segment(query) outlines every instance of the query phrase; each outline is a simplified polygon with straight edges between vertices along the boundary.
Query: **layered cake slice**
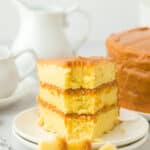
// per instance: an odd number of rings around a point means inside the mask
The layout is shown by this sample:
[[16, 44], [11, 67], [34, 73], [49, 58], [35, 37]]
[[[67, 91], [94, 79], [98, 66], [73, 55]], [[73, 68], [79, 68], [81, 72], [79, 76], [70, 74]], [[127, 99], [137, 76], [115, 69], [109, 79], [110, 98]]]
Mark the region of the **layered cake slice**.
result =
[[39, 60], [38, 65], [38, 70], [40, 82], [40, 94], [38, 98], [40, 117], [39, 123], [43, 126], [46, 130], [54, 132], [69, 139], [78, 139], [82, 138], [87, 139], [93, 139], [111, 130], [118, 122], [118, 117], [119, 111], [117, 103], [117, 86], [115, 80], [115, 65], [113, 61], [99, 57], [92, 57], [88, 58], [78, 57], [77, 58], [67, 59], [63, 59]]

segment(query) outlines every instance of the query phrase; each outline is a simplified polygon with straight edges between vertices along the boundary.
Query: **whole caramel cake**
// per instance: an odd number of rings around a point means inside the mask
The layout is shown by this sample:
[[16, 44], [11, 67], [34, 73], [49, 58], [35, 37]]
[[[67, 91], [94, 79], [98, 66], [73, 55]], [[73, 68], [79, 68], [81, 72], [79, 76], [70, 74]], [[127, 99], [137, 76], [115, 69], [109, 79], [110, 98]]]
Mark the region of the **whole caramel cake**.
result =
[[146, 27], [140, 27], [142, 28], [138, 28], [127, 31], [122, 33], [116, 34], [111, 35], [106, 41], [106, 45], [108, 50], [108, 55], [114, 58], [117, 63], [117, 78], [119, 89], [119, 102], [121, 106], [131, 109], [148, 113], [150, 113], [150, 28]]

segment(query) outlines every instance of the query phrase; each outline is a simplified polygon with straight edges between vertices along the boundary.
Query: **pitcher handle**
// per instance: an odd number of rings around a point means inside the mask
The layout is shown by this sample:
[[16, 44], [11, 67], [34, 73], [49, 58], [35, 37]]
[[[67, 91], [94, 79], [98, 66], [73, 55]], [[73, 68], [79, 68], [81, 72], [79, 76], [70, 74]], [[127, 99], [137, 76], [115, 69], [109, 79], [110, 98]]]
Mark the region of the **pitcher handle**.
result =
[[78, 6], [75, 6], [66, 11], [66, 16], [68, 16], [74, 13], [78, 13], [82, 16], [87, 20], [87, 33], [86, 31], [82, 39], [79, 40], [76, 44], [75, 48], [73, 50], [73, 55], [76, 55], [78, 50], [79, 50], [80, 46], [81, 48], [83, 44], [86, 43], [86, 42], [88, 39], [91, 29], [91, 23], [89, 14], [85, 11], [83, 10]]
[[38, 58], [36, 54], [33, 50], [29, 49], [22, 51], [15, 55], [14, 58], [15, 60], [23, 55], [28, 53], [29, 54], [33, 57], [34, 63], [35, 64], [31, 65], [31, 67], [26, 71], [22, 77], [20, 77], [20, 81], [24, 80], [25, 78], [29, 76], [29, 74], [31, 74], [36, 68], [36, 64], [37, 58]]

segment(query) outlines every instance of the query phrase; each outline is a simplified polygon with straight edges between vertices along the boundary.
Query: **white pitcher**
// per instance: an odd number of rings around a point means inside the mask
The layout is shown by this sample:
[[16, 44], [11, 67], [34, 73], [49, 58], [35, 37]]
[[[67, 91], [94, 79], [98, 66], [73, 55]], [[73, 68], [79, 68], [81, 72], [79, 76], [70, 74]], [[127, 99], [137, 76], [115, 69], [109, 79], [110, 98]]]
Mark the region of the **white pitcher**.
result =
[[[25, 50], [21, 52], [20, 52], [16, 55], [12, 55], [7, 47], [4, 47], [0, 46], [0, 99], [3, 98], [9, 97], [16, 89], [18, 85], [21, 81], [25, 79], [35, 70], [36, 66], [37, 57], [34, 51], [30, 50]], [[19, 70], [17, 63], [17, 59], [21, 58], [25, 55], [28, 55], [28, 59], [30, 54], [33, 61], [31, 65], [28, 60], [26, 63], [28, 63], [26, 69], [25, 67], [22, 74], [23, 75], [19, 74], [18, 68]]]
[[[34, 49], [38, 56], [46, 58], [47, 57], [69, 57], [74, 55], [76, 50], [78, 50], [81, 45], [87, 40], [89, 31], [89, 18], [87, 14], [77, 6], [73, 7], [68, 10], [63, 10], [55, 8], [51, 9], [46, 9], [33, 7], [33, 6], [28, 4], [21, 0], [15, 0], [16, 4], [19, 6], [21, 18], [20, 30], [12, 46], [13, 51], [16, 53], [22, 50], [30, 48]], [[74, 48], [73, 49], [71, 45], [67, 39], [67, 37], [65, 33], [65, 28], [67, 23], [66, 19], [69, 14], [69, 17], [71, 13], [75, 13], [76, 12], [84, 17], [88, 20], [88, 31], [82, 39], [78, 42]]]

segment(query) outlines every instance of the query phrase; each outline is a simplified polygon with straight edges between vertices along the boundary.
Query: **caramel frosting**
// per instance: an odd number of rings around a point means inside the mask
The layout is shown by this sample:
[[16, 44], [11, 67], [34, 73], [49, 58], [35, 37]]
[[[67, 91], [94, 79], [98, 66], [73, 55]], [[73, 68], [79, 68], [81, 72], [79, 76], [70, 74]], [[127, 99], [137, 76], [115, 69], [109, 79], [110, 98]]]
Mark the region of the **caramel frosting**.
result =
[[111, 58], [107, 58], [107, 59], [102, 57], [98, 57], [94, 56], [86, 58], [87, 57], [83, 57], [79, 56], [78, 57], [68, 58], [58, 58], [44, 59], [40, 59], [38, 60], [38, 64], [52, 64], [64, 67], [68, 67], [75, 66], [79, 65], [79, 66], [83, 65], [87, 65], [89, 66], [100, 63], [101, 61], [101, 63], [107, 61], [112, 61], [112, 59]]
[[[150, 101], [150, 96], [138, 95], [138, 94], [133, 92], [129, 92], [125, 89], [121, 89], [119, 93], [119, 105], [122, 107], [129, 108], [127, 109], [132, 109], [138, 111], [140, 111], [146, 113], [150, 113], [150, 104], [149, 99]], [[123, 92], [124, 91], [126, 92]]]
[[140, 67], [141, 69], [150, 70], [150, 28], [144, 27], [140, 27], [142, 28], [138, 28], [127, 31], [122, 33], [116, 34], [112, 34], [106, 41], [106, 45], [108, 50], [108, 54], [113, 57], [119, 59], [116, 59], [116, 62], [120, 63], [124, 63], [125, 66], [132, 67]]
[[138, 28], [130, 30], [129, 30], [125, 32], [117, 34], [113, 34], [107, 39], [106, 43], [110, 43], [115, 47], [121, 48], [122, 51], [127, 51], [134, 55], [143, 54], [144, 54], [148, 57], [149, 56], [150, 58], [150, 28], [146, 27], [140, 27], [142, 28]]
[[90, 94], [94, 94], [99, 91], [100, 91], [105, 88], [109, 86], [109, 87], [113, 87], [117, 85], [117, 82], [115, 81], [111, 81], [113, 82], [106, 83], [99, 86], [93, 89], [87, 89], [83, 88], [75, 89], [62, 89], [58, 87], [57, 87], [54, 85], [52, 85], [45, 83], [40, 82], [40, 86], [44, 88], [52, 90], [50, 89], [52, 89], [56, 91], [57, 91], [58, 94], [62, 93], [63, 94], [71, 94], [76, 95], [80, 94], [85, 95]]
[[117, 79], [119, 91], [119, 99], [121, 106], [140, 111], [150, 113], [150, 28], [148, 27], [140, 27], [138, 28], [126, 31], [121, 33], [115, 34], [113, 34], [107, 38], [106, 43], [106, 44], [108, 51], [108, 55], [110, 56], [116, 61], [117, 65]]
[[150, 97], [150, 72], [145, 72], [145, 71], [134, 68], [125, 68], [127, 67], [121, 68], [118, 64], [118, 68], [117, 77], [119, 87], [122, 88], [129, 90], [130, 90], [139, 94], [146, 96], [146, 95]]

